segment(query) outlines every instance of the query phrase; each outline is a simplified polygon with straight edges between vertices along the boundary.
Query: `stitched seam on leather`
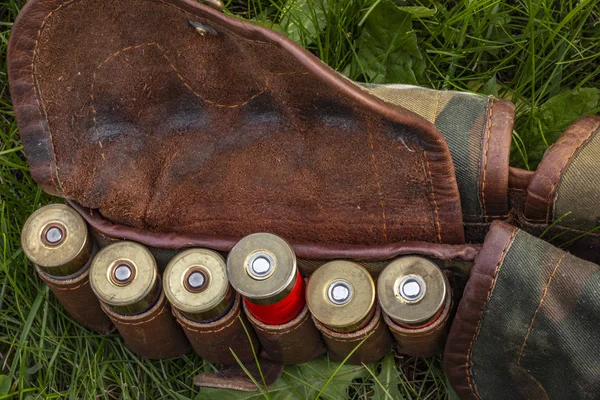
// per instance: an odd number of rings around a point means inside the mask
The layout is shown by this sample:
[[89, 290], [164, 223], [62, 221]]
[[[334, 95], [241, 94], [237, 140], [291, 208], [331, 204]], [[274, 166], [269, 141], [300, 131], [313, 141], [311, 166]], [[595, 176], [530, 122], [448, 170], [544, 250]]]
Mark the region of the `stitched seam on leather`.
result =
[[481, 182], [481, 194], [482, 216], [486, 222], [488, 221], [485, 194], [485, 188], [487, 176], [488, 155], [489, 151], [489, 144], [491, 135], [493, 116], [493, 107], [494, 105], [493, 98], [490, 97], [488, 104], [488, 113], [486, 135], [484, 141], [484, 153], [482, 173]]
[[379, 202], [381, 210], [382, 216], [382, 221], [383, 225], [382, 227], [384, 240], [388, 240], [387, 231], [386, 216], [385, 209], [385, 205], [384, 205], [382, 188], [375, 155], [372, 130], [369, 128], [369, 146], [370, 148], [372, 165], [374, 170], [376, 183], [378, 191]]
[[[43, 100], [41, 100], [41, 92], [36, 83], [36, 65], [35, 61], [38, 55], [39, 43], [42, 31], [45, 27], [48, 20], [54, 13], [69, 5], [79, 0], [72, 0], [62, 4], [47, 14], [43, 19], [38, 29], [32, 56], [31, 67], [32, 85], [34, 89], [34, 95], [37, 105], [37, 109], [40, 119], [40, 125], [43, 133], [46, 131], [43, 121], [45, 120], [48, 125], [48, 133], [50, 137], [50, 145], [55, 166], [56, 182], [53, 175], [52, 166], [52, 160], [49, 164], [50, 176], [51, 183], [60, 190], [64, 195], [64, 190], [60, 181], [58, 173], [58, 166], [56, 160], [56, 154], [54, 150], [53, 138]], [[270, 43], [246, 38], [219, 25], [220, 28], [228, 32], [236, 37], [250, 42], [264, 44]], [[158, 0], [164, 4], [173, 7], [189, 15], [194, 15], [189, 12], [173, 4], [168, 3], [162, 0]], [[105, 160], [105, 155], [101, 153], [102, 158]], [[94, 112], [94, 126], [95, 124], [95, 110]], [[42, 111], [44, 112], [45, 118], [42, 115]], [[101, 143], [98, 144], [102, 147]]]
[[184, 322], [180, 322], [180, 323], [184, 328], [184, 329], [198, 333], [204, 333], [209, 334], [219, 332], [228, 328], [234, 324], [238, 319], [239, 315], [240, 317], [241, 307], [240, 309], [229, 323], [219, 328], [214, 329], [210, 330], [195, 329], [193, 328], [189, 325]]
[[[38, 29], [31, 61], [31, 69], [32, 85], [34, 89], [34, 97], [36, 101], [38, 114], [40, 118], [40, 125], [42, 129], [42, 133], [46, 131], [43, 121], [45, 120], [48, 126], [48, 134], [50, 137], [50, 143], [52, 154], [52, 158], [49, 162], [50, 179], [55, 188], [58, 188], [64, 195], [64, 191], [58, 175], [58, 166], [56, 162], [56, 155], [54, 149], [53, 138], [45, 106], [41, 97], [41, 91], [36, 83], [37, 79], [36, 78], [36, 60], [38, 56], [38, 51], [42, 32], [45, 27], [48, 20], [54, 13], [71, 4], [76, 0], [72, 0], [62, 4], [58, 7], [47, 14], [43, 19]], [[55, 172], [52, 171], [52, 160], [54, 161], [55, 167]], [[54, 172], [56, 175], [56, 183], [54, 179]], [[43, 110], [45, 117], [41, 115]]]
[[426, 174], [428, 178], [429, 182], [429, 187], [431, 195], [430, 203], [433, 202], [433, 212], [434, 224], [437, 238], [438, 242], [442, 242], [441, 233], [441, 225], [439, 221], [439, 209], [435, 194], [432, 176], [431, 177], [430, 165], [426, 150], [423, 150], [423, 156], [425, 163]]
[[146, 320], [143, 320], [135, 322], [125, 322], [116, 318], [111, 317], [111, 319], [116, 323], [114, 324], [125, 325], [135, 326], [138, 325], [148, 323], [159, 317], [167, 308], [167, 304], [165, 303], [162, 308], [157, 314], [150, 318]]
[[479, 316], [476, 329], [468, 348], [465, 366], [465, 371], [470, 390], [477, 399], [480, 399], [476, 386], [472, 376], [472, 359], [471, 361], [473, 347], [480, 331], [482, 319], [487, 305], [493, 291], [499, 270], [500, 269], [505, 257], [513, 242], [518, 231], [518, 228], [514, 228], [512, 233], [503, 250], [495, 267], [491, 282], [483, 308]]
[[[182, 83], [190, 92], [203, 101], [216, 107], [225, 108], [237, 108], [247, 104], [265, 92], [269, 85], [268, 86], [269, 77], [266, 78], [265, 87], [245, 101], [237, 104], [222, 104], [205, 98], [192, 88], [191, 86], [171, 61], [162, 46], [156, 42], [150, 42], [133, 46], [129, 46], [116, 52], [100, 63], [95, 70], [98, 70], [107, 63], [119, 55], [130, 50], [135, 50], [141, 47], [148, 46], [156, 46], [159, 50], [169, 66], [176, 74], [178, 78]], [[92, 106], [93, 122], [96, 126], [96, 110], [94, 104], [94, 86], [97, 76], [96, 71], [95, 71], [92, 78], [91, 89], [91, 93], [90, 97], [92, 101]], [[294, 72], [290, 73], [285, 73], [286, 75], [299, 74], [308, 74], [305, 72]], [[283, 73], [280, 73], [276, 75], [282, 75]]]
[[590, 129], [590, 133], [586, 137], [573, 151], [571, 155], [566, 159], [557, 176], [555, 181], [552, 186], [550, 192], [550, 199], [548, 199], [546, 218], [545, 222], [548, 223], [550, 222], [550, 208], [552, 208], [552, 218], [554, 217], [554, 213], [556, 202], [558, 198], [557, 187], [559, 184], [561, 179], [571, 163], [574, 158], [576, 153], [584, 146], [589, 143], [593, 135], [597, 133], [600, 129], [600, 125], [598, 123], [594, 129]]
[[546, 296], [549, 288], [556, 273], [567, 253], [564, 253], [557, 262], [550, 276], [544, 289], [539, 303], [533, 315], [527, 331], [523, 342], [519, 352], [517, 360], [517, 364], [520, 366], [524, 350], [529, 337], [531, 332], [536, 318], [539, 311], [542, 306]]

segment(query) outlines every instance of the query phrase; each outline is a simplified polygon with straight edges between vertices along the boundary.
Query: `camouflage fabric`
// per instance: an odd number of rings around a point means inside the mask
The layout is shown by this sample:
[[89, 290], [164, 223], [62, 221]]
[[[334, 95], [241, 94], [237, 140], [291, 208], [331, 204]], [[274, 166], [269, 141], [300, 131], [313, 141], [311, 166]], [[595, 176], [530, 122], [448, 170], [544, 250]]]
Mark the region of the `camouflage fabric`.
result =
[[395, 84], [385, 85], [366, 84], [362, 86], [367, 88], [375, 95], [389, 102], [396, 104], [420, 115], [435, 125], [441, 132], [447, 141], [453, 160], [461, 201], [463, 214], [465, 222], [476, 222], [483, 221], [484, 214], [480, 194], [478, 190], [480, 180], [483, 138], [486, 132], [486, 120], [491, 97], [453, 91], [439, 91], [415, 86]]
[[600, 222], [600, 135], [598, 131], [590, 132], [589, 142], [585, 143], [568, 165], [558, 185], [554, 209], [554, 219], [564, 216], [561, 221], [561, 225], [585, 231], [595, 228]]
[[479, 328], [471, 345], [470, 384], [475, 398], [490, 400], [521, 399], [599, 399], [600, 392], [600, 266], [577, 258], [521, 230], [513, 228], [515, 232], [498, 260], [490, 263], [490, 270], [496, 271], [496, 278], [489, 289], [484, 288], [489, 295], [479, 323]]

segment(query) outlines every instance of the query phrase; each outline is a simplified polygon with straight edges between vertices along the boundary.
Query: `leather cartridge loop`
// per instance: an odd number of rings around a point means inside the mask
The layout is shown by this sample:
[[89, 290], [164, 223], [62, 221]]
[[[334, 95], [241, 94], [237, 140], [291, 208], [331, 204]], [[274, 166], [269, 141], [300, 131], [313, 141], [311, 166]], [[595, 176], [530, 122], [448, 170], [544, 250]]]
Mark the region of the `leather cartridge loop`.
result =
[[[461, 203], [449, 148], [437, 127], [416, 114], [382, 100], [338, 74], [301, 47], [269, 29], [231, 17], [192, 0], [105, 0], [101, 6], [94, 0], [31, 0], [26, 4], [12, 30], [8, 56], [10, 86], [21, 137], [34, 179], [46, 190], [96, 210], [115, 223], [167, 235], [204, 235], [222, 243], [255, 232], [272, 232], [295, 242], [384, 246], [404, 240], [453, 244], [464, 243]], [[195, 27], [200, 23], [209, 34], [200, 34]]]
[[230, 311], [218, 320], [206, 323], [197, 322], [189, 319], [176, 309], [172, 308], [173, 313], [182, 327], [195, 352], [204, 359], [212, 363], [227, 365], [238, 365], [237, 357], [243, 363], [252, 363], [260, 353], [260, 345], [253, 328], [242, 311], [241, 302], [241, 297], [238, 293]]
[[450, 325], [450, 319], [452, 308], [452, 295], [448, 295], [443, 309], [441, 313], [434, 322], [425, 326], [416, 328], [403, 327], [397, 324], [388, 316], [384, 314], [383, 318], [395, 341], [395, 346], [398, 353], [418, 357], [430, 357], [442, 354]]
[[256, 319], [248, 310], [244, 302], [243, 307], [248, 319], [253, 326], [262, 346], [262, 356], [273, 361], [285, 364], [301, 364], [307, 362], [320, 355], [325, 353], [326, 349], [320, 334], [316, 328], [312, 320], [307, 306], [306, 305], [299, 315], [291, 321], [282, 325], [267, 325]]
[[356, 349], [345, 363], [353, 365], [370, 364], [379, 360], [385, 356], [391, 349], [391, 338], [386, 326], [383, 322], [381, 309], [379, 305], [376, 305], [376, 310], [370, 322], [363, 328], [355, 332], [347, 333], [337, 332], [330, 329], [313, 317], [315, 325], [322, 335], [326, 345], [329, 356], [333, 361], [343, 361], [356, 347]]
[[154, 306], [145, 312], [135, 315], [122, 315], [115, 312], [108, 307], [102, 304], [102, 308], [111, 319], [129, 349], [140, 356], [153, 359], [162, 359], [178, 357], [189, 352], [190, 345], [182, 330], [171, 313], [170, 307], [162, 290], [159, 298]]
[[36, 265], [36, 271], [40, 277], [47, 285], [72, 318], [84, 326], [92, 329], [102, 334], [106, 334], [114, 331], [114, 327], [109, 318], [102, 309], [98, 300], [91, 288], [89, 282], [89, 262], [88, 266], [83, 269], [81, 273], [69, 279], [59, 279], [52, 277], [44, 272]]

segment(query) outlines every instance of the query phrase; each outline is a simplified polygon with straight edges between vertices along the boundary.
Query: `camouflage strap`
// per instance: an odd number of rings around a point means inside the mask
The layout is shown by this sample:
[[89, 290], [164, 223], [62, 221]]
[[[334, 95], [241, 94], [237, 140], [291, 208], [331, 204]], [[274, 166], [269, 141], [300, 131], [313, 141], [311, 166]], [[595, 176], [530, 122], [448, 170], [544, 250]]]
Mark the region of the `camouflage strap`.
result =
[[564, 399], [568, 398], [589, 399], [596, 398], [600, 392], [600, 339], [597, 334], [600, 323], [600, 266], [577, 258], [519, 229], [501, 222], [494, 222], [478, 257], [450, 332], [445, 354], [446, 374], [462, 399]]
[[453, 91], [440, 91], [415, 86], [395, 84], [387, 85], [363, 84], [370, 92], [382, 99], [400, 106], [418, 114], [433, 124], [440, 130], [447, 142], [451, 153], [456, 173], [456, 179], [460, 193], [464, 222], [486, 222], [495, 218], [506, 218], [508, 211], [507, 197], [508, 153], [510, 146], [514, 113], [514, 106], [508, 102], [491, 97]]

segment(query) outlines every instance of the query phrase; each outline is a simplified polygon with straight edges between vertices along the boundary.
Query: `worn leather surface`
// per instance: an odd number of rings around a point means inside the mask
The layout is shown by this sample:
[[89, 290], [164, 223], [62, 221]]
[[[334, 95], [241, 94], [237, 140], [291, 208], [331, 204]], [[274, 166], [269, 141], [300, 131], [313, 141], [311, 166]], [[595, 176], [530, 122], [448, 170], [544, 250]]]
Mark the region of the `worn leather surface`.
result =
[[285, 364], [301, 364], [309, 361], [325, 352], [326, 348], [319, 332], [314, 324], [307, 306], [306, 305], [299, 315], [291, 321], [282, 325], [266, 325], [251, 315], [244, 302], [243, 306], [244, 311], [248, 319], [253, 326], [262, 346], [262, 356], [273, 361]]
[[119, 332], [127, 347], [140, 356], [153, 359], [163, 359], [177, 357], [189, 353], [190, 345], [184, 333], [172, 314], [164, 293], [161, 292], [160, 296], [155, 305], [145, 312], [140, 314], [130, 316], [118, 314], [102, 303], [102, 308], [110, 318]]
[[451, 321], [452, 303], [452, 295], [448, 296], [441, 315], [431, 324], [425, 327], [412, 329], [405, 328], [397, 324], [384, 314], [384, 320], [394, 339], [396, 349], [398, 353], [418, 357], [431, 357], [441, 354], [443, 351]]
[[[201, 387], [208, 387], [222, 389], [230, 389], [244, 391], [258, 391], [259, 387], [252, 381], [244, 369], [239, 366], [231, 366], [223, 368], [216, 372], [199, 374], [194, 379], [194, 384]], [[266, 389], [278, 380], [285, 365], [262, 358], [259, 360], [260, 370], [256, 363], [247, 363], [244, 367], [252, 376], [255, 381], [261, 388]]]
[[452, 324], [444, 352], [444, 370], [455, 390], [463, 400], [474, 399], [480, 399], [474, 391], [471, 371], [471, 362], [470, 358], [473, 345], [477, 336], [480, 321], [482, 317], [496, 277], [497, 267], [501, 262], [518, 229], [518, 228], [499, 221], [494, 221], [485, 241], [486, 245], [476, 258], [475, 265], [479, 267], [473, 270]]
[[[156, 232], [190, 234], [226, 239], [260, 231], [274, 232], [292, 241], [384, 245], [404, 239], [443, 243], [462, 243], [464, 239], [460, 202], [451, 157], [441, 133], [430, 123], [411, 112], [381, 100], [342, 77], [293, 42], [268, 29], [229, 17], [191, 0], [106, 0], [101, 5], [91, 0], [32, 0], [24, 7], [12, 31], [8, 56], [11, 91], [22, 140], [34, 179], [46, 190], [95, 209], [113, 222]], [[202, 36], [188, 22], [199, 22], [210, 28], [210, 33]]]
[[242, 312], [241, 301], [241, 296], [237, 294], [231, 310], [219, 320], [208, 323], [198, 323], [187, 318], [176, 309], [172, 309], [173, 313], [182, 327], [195, 352], [203, 358], [213, 363], [227, 365], [239, 365], [234, 354], [243, 363], [252, 363], [260, 353], [260, 345], [252, 326]]
[[53, 293], [69, 314], [74, 319], [82, 325], [86, 327], [94, 330], [102, 334], [106, 334], [114, 331], [114, 327], [110, 319], [103, 311], [97, 298], [93, 292], [89, 284], [89, 263], [84, 271], [76, 277], [68, 279], [57, 279], [43, 272], [40, 268], [36, 266], [36, 270], [41, 279], [45, 282]]
[[337, 361], [342, 361], [356, 348], [355, 352], [347, 359], [346, 364], [357, 365], [374, 363], [384, 357], [391, 349], [392, 340], [386, 326], [383, 322], [381, 308], [377, 305], [374, 315], [370, 322], [363, 328], [355, 332], [345, 333], [333, 331], [313, 317], [314, 324], [321, 333], [327, 349], [330, 359]]

